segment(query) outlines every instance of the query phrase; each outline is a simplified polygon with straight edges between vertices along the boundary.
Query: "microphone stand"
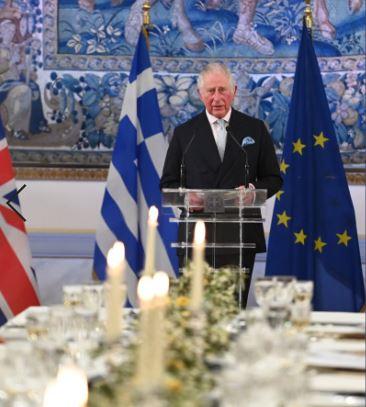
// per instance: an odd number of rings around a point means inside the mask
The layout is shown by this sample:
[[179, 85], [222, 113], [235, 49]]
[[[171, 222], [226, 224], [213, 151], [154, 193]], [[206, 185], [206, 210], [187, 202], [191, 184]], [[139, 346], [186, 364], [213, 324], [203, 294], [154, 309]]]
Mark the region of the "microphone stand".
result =
[[185, 188], [185, 183], [186, 185], [185, 178], [185, 166], [184, 159], [183, 157], [180, 167], [180, 188], [181, 190]]
[[244, 180], [244, 186], [246, 190], [249, 186], [248, 182], [249, 176], [249, 166], [247, 156], [247, 154], [245, 150], [243, 148], [243, 151], [245, 151], [245, 163]]
[[[180, 189], [183, 193], [183, 191], [186, 187], [186, 175], [185, 156], [188, 151], [190, 148], [193, 142], [196, 137], [196, 131], [194, 131], [192, 136], [187, 145], [182, 155], [182, 158], [180, 168]], [[187, 243], [189, 239], [189, 222], [187, 221], [185, 223], [185, 235], [186, 239], [185, 256], [185, 265], [187, 265], [188, 261], [188, 247]], [[185, 201], [186, 217], [187, 220], [189, 218], [190, 209], [189, 211], [189, 199], [188, 201], [188, 205]], [[186, 191], [185, 194], [187, 193]]]

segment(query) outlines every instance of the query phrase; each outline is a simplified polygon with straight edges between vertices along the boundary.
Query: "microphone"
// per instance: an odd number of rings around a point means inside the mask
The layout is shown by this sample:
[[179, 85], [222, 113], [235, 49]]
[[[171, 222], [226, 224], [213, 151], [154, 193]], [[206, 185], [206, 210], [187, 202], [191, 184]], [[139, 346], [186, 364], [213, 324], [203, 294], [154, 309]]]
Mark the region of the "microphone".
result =
[[245, 167], [244, 176], [244, 187], [248, 189], [249, 170], [248, 155], [246, 150], [238, 141], [234, 136], [231, 128], [229, 124], [226, 127], [227, 134], [231, 137], [231, 138], [244, 154], [245, 158], [245, 164], [244, 169]]
[[182, 158], [180, 168], [180, 187], [181, 189], [185, 188], [186, 184], [185, 175], [186, 175], [185, 168], [185, 156], [188, 151], [190, 148], [193, 142], [196, 137], [196, 131], [194, 131], [193, 135], [189, 141], [182, 155]]

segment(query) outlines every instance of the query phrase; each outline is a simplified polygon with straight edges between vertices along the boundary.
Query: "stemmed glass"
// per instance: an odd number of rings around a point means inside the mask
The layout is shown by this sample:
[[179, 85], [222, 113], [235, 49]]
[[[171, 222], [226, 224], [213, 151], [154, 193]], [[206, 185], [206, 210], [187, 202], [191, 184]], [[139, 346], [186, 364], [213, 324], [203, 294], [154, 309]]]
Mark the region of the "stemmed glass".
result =
[[68, 307], [73, 308], [79, 305], [80, 305], [81, 301], [82, 293], [82, 286], [80, 285], [66, 285], [62, 287], [63, 293], [63, 302], [65, 307]]
[[255, 298], [258, 304], [261, 308], [265, 307], [266, 305], [274, 295], [275, 291], [276, 280], [272, 277], [258, 277], [255, 281]]
[[284, 326], [285, 322], [289, 320], [290, 316], [290, 306], [294, 296], [294, 286], [296, 278], [292, 276], [275, 276], [273, 277], [266, 277], [258, 278], [255, 282], [255, 293], [256, 299], [263, 311], [269, 324], [273, 328], [279, 328]]
[[280, 328], [284, 327], [285, 323], [289, 321], [290, 317], [290, 307], [294, 297], [294, 286], [296, 278], [292, 276], [275, 276], [275, 286], [274, 295], [269, 301], [267, 305], [267, 318], [268, 322], [272, 328]]
[[49, 309], [37, 308], [32, 309], [27, 311], [26, 318], [26, 327], [28, 339], [33, 342], [36, 342], [45, 338], [48, 334], [48, 327], [50, 316]]
[[308, 325], [310, 321], [311, 314], [312, 308], [313, 286], [313, 281], [297, 281], [294, 286], [294, 299], [292, 304], [291, 313], [291, 320], [292, 324], [297, 330], [301, 331], [305, 329]]
[[92, 362], [90, 354], [99, 344], [103, 334], [100, 318], [102, 303], [104, 298], [103, 289], [103, 285], [99, 284], [90, 284], [81, 286], [80, 298], [77, 305], [73, 307], [72, 323], [78, 328], [72, 330], [72, 335], [69, 335], [67, 343], [67, 351], [77, 364], [86, 369], [89, 367]]

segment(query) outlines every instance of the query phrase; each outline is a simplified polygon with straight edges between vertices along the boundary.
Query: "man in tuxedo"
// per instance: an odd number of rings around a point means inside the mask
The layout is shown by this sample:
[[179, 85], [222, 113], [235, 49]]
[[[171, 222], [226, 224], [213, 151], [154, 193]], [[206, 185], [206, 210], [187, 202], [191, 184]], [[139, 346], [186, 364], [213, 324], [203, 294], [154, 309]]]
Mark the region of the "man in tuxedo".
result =
[[[268, 198], [277, 192], [282, 184], [278, 163], [271, 138], [263, 122], [248, 116], [232, 108], [237, 87], [229, 70], [223, 63], [211, 63], [206, 66], [199, 75], [197, 86], [199, 95], [205, 107], [204, 111], [175, 129], [166, 157], [160, 184], [160, 188], [176, 188], [181, 186], [191, 189], [233, 189], [246, 187], [252, 189], [266, 189]], [[250, 280], [256, 253], [266, 251], [263, 227], [261, 223], [245, 223], [243, 229], [243, 241], [247, 243], [255, 243], [255, 249], [244, 249], [242, 253], [242, 266], [250, 270], [249, 279], [244, 295], [245, 305], [249, 290]], [[231, 223], [206, 223], [206, 241], [227, 242], [239, 241], [239, 225]], [[206, 250], [206, 261], [216, 267], [239, 264], [239, 249], [216, 249], [214, 260], [212, 250]], [[246, 218], [261, 217], [259, 209], [247, 208], [244, 213]], [[178, 241], [186, 241], [185, 226], [180, 223]], [[195, 202], [196, 210], [189, 216], [204, 217], [199, 202]], [[178, 250], [180, 265], [184, 266], [184, 250]], [[191, 223], [188, 239], [192, 239], [193, 224]], [[186, 216], [183, 210], [182, 216]]]

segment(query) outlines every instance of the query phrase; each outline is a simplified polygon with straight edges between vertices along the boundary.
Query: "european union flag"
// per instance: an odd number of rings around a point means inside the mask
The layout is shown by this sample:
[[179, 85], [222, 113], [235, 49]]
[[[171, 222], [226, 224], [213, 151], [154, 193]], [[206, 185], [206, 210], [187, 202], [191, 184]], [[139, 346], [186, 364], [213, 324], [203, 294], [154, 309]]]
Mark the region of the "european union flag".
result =
[[354, 210], [333, 126], [321, 76], [310, 33], [304, 25], [299, 51], [283, 155], [280, 167], [284, 180], [283, 188], [277, 193], [269, 240], [266, 270], [266, 275], [293, 275], [302, 280], [312, 280], [314, 284], [314, 309], [320, 311], [359, 311], [365, 301], [365, 295]]

